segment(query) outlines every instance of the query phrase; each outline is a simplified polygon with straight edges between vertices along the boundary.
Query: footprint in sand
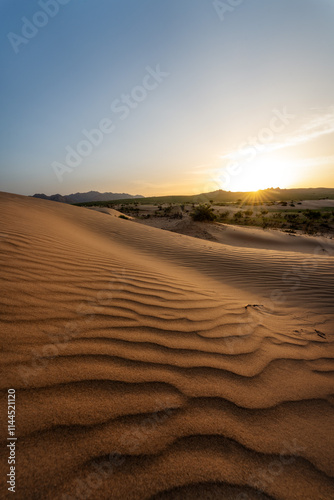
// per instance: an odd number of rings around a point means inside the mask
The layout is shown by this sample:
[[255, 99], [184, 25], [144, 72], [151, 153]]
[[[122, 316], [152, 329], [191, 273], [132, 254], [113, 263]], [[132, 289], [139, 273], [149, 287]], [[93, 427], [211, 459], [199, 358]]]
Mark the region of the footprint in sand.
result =
[[263, 305], [255, 304], [251, 305], [253, 304], [249, 304], [245, 306], [245, 309], [248, 309], [249, 307], [254, 308], [259, 308], [263, 307]]
[[326, 334], [315, 329], [315, 331], [319, 337], [324, 338], [322, 339], [326, 339]]

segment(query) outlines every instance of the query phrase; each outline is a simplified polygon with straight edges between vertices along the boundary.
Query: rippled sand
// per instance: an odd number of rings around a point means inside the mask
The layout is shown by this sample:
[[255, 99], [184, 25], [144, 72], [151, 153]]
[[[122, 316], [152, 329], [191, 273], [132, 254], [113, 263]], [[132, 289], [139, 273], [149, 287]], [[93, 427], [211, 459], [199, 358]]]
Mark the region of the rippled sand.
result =
[[[249, 248], [202, 240], [145, 226], [92, 210], [3, 193], [0, 197], [1, 220], [0, 247], [2, 288], [1, 301], [1, 422], [6, 422], [6, 394], [9, 387], [17, 389], [17, 499], [210, 499], [334, 499], [334, 415], [333, 354], [334, 256], [320, 240], [306, 249], [266, 248]], [[7, 471], [6, 428], [1, 426], [1, 447], [2, 471]], [[11, 498], [4, 472], [0, 478], [2, 498]]]

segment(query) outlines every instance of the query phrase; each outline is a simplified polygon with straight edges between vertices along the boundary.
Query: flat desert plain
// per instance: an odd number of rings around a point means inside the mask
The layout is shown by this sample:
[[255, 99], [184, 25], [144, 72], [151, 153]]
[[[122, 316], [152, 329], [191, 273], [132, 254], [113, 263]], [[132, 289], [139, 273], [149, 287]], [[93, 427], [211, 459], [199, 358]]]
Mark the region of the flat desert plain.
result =
[[[84, 208], [5, 193], [0, 194], [1, 223], [0, 245], [2, 286], [1, 301], [1, 498], [34, 499], [103, 499], [107, 500], [178, 499], [334, 499], [333, 364], [334, 240], [302, 236], [258, 236], [251, 232], [237, 236], [228, 231], [217, 243], [148, 226]], [[8, 492], [7, 392], [10, 387], [16, 390], [16, 494]]]

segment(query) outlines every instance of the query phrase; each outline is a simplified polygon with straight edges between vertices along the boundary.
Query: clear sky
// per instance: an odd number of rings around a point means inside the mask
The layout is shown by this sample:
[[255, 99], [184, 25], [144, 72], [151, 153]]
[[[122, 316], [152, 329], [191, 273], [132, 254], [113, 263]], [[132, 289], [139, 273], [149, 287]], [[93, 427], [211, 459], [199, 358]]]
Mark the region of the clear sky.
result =
[[66, 194], [91, 190], [121, 192], [146, 195], [191, 194], [220, 188], [233, 191], [275, 187], [334, 187], [334, 0], [328, 0], [22, 0], [0, 0], [1, 65], [1, 190], [30, 195], [37, 192]]

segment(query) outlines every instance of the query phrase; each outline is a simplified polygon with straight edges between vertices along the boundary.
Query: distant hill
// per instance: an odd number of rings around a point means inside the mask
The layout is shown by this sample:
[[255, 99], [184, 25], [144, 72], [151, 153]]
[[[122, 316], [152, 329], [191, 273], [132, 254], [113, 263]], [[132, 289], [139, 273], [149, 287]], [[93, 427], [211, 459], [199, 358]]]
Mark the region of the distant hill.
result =
[[244, 201], [250, 198], [262, 200], [274, 201], [303, 200], [334, 199], [334, 188], [321, 188], [294, 188], [290, 189], [270, 188], [253, 192], [234, 192], [219, 190], [207, 193], [203, 193], [197, 196], [198, 201], [211, 199], [215, 202], [230, 202], [240, 200]]
[[[330, 199], [334, 200], [334, 188], [300, 188], [290, 189], [270, 188], [265, 190], [261, 190], [256, 192], [235, 192], [219, 190], [211, 192], [194, 195], [176, 195], [153, 197], [144, 197], [140, 196], [140, 203], [156, 204], [171, 203], [205, 203], [209, 202], [218, 203], [228, 203], [240, 201], [244, 203], [248, 202], [291, 201]], [[109, 202], [117, 202], [110, 198], [106, 201], [78, 202], [79, 203], [92, 206], [97, 205], [109, 205]], [[122, 198], [118, 197], [117, 201], [121, 200], [123, 204], [131, 204], [137, 201], [133, 198]]]
[[108, 192], [102, 193], [95, 191], [91, 191], [84, 193], [77, 193], [68, 195], [64, 195], [57, 194], [49, 196], [42, 194], [34, 194], [33, 197], [54, 201], [71, 204], [78, 203], [105, 201], [113, 200], [126, 199], [143, 198], [143, 195], [132, 195], [125, 193], [116, 193]]
[[148, 197], [144, 197], [141, 195], [132, 195], [124, 193], [103, 193], [92, 191], [85, 193], [77, 193], [63, 196], [59, 194], [48, 196], [44, 194], [35, 194], [34, 197], [70, 204], [79, 204], [102, 205], [122, 200], [125, 204], [135, 202], [137, 198], [143, 203], [151, 203], [155, 204], [160, 203], [204, 203], [212, 200], [214, 203], [225, 202], [235, 202], [239, 200], [245, 202], [250, 200], [255, 201], [286, 201], [293, 200], [298, 201], [305, 200], [334, 199], [334, 188], [304, 188], [288, 189], [270, 188], [254, 192], [234, 192], [219, 190], [211, 192], [194, 195], [182, 196], [174, 195], [170, 196]]

